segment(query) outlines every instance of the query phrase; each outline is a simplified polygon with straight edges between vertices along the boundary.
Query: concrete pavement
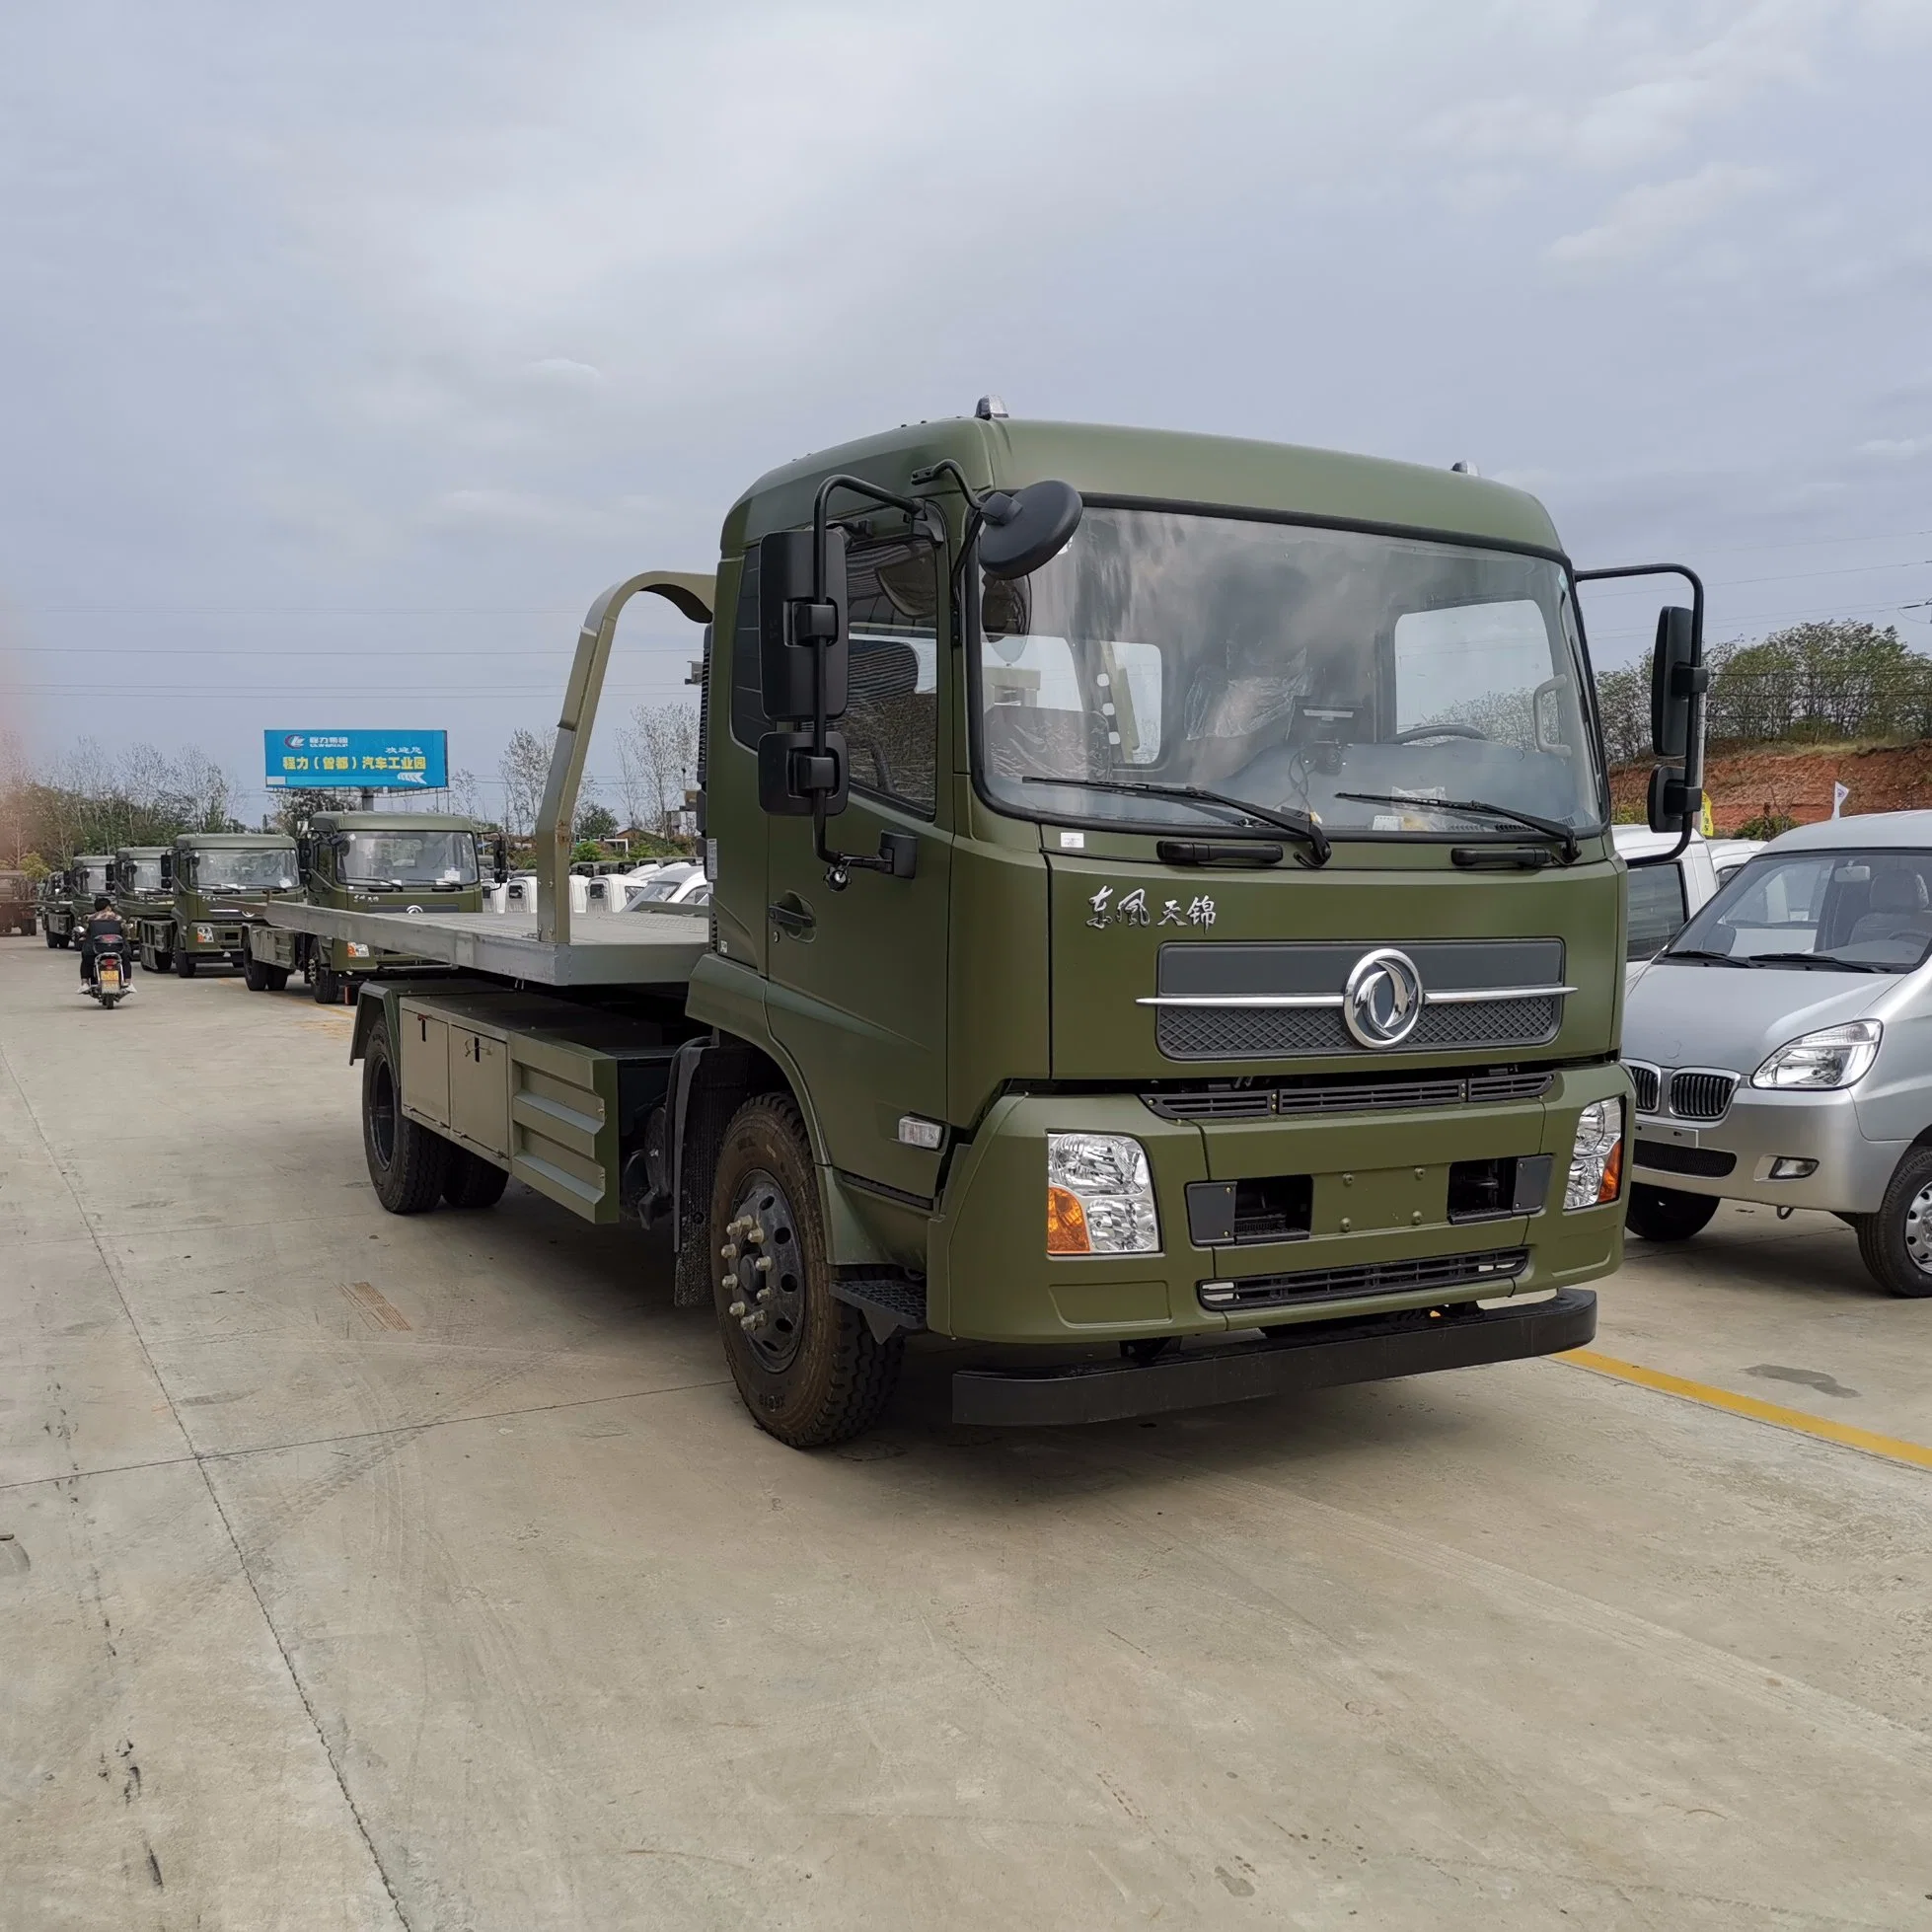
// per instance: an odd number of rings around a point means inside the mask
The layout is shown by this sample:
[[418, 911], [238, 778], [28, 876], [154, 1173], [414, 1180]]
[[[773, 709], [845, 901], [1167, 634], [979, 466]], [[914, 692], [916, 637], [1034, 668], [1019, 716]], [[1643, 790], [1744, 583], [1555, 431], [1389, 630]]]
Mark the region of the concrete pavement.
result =
[[[0, 1927], [324, 1928], [1166, 1926], [1932, 1927], [1932, 1575], [1925, 1471], [1546, 1362], [1089, 1431], [1003, 1435], [950, 1427], [941, 1350], [919, 1356], [886, 1428], [839, 1451], [799, 1456], [760, 1435], [737, 1405], [705, 1311], [672, 1309], [666, 1251], [632, 1232], [586, 1229], [519, 1187], [489, 1214], [387, 1218], [363, 1178], [346, 1014], [218, 978], [152, 981], [112, 1015], [74, 996], [72, 955], [0, 939]], [[1600, 1352], [1868, 1429], [1932, 1444], [1932, 1307], [1879, 1297], [1836, 1223], [1730, 1211], [1681, 1252], [1645, 1249], [1605, 1291]]]

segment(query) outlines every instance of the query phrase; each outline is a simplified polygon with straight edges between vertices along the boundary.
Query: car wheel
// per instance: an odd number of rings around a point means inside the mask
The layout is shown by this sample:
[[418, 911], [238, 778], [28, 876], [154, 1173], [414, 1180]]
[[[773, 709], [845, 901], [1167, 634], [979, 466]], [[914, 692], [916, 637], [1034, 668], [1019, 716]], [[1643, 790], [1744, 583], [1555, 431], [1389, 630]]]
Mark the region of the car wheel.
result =
[[1648, 1241], [1663, 1243], [1683, 1241], [1693, 1236], [1709, 1224], [1719, 1205], [1719, 1199], [1638, 1183], [1631, 1186], [1627, 1217], [1628, 1229]]
[[1861, 1257], [1876, 1282], [1892, 1296], [1913, 1299], [1932, 1297], [1932, 1148], [1919, 1147], [1909, 1150], [1896, 1166], [1878, 1211], [1862, 1220], [1857, 1230]]
[[446, 1139], [407, 1117], [401, 1107], [399, 1076], [386, 1025], [379, 1023], [370, 1032], [364, 1054], [362, 1091], [365, 1157], [372, 1184], [383, 1206], [391, 1213], [408, 1216], [432, 1210], [443, 1192], [452, 1147]]
[[845, 1441], [871, 1427], [891, 1399], [903, 1354], [903, 1334], [880, 1343], [858, 1309], [835, 1297], [809, 1142], [796, 1106], [783, 1095], [761, 1095], [746, 1102], [731, 1119], [720, 1147], [708, 1220], [708, 1267], [720, 1336], [734, 1380], [749, 1412], [761, 1427], [788, 1446], [805, 1449]]

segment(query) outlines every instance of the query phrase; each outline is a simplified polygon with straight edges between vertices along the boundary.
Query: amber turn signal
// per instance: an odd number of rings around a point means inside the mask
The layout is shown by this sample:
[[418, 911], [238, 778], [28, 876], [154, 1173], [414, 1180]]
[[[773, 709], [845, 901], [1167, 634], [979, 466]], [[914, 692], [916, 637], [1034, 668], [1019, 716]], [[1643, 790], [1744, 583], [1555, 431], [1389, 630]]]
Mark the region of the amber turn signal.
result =
[[1047, 1202], [1047, 1253], [1052, 1254], [1090, 1254], [1092, 1250], [1084, 1210], [1078, 1197], [1066, 1187], [1056, 1185], [1049, 1188]]

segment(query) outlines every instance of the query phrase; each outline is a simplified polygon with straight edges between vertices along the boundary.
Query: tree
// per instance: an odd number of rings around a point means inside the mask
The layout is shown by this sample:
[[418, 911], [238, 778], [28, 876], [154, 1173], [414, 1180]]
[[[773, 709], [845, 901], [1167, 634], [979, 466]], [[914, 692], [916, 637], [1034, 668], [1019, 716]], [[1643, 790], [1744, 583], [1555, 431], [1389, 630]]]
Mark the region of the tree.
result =
[[670, 812], [682, 808], [686, 792], [695, 784], [699, 746], [699, 716], [696, 706], [675, 701], [661, 706], [636, 706], [619, 739], [621, 782], [627, 812], [635, 828], [663, 835], [670, 830]]
[[278, 793], [271, 816], [274, 824], [279, 830], [292, 834], [297, 833], [313, 813], [354, 810], [359, 802], [357, 793], [331, 789], [296, 789]]
[[1707, 735], [1713, 742], [1761, 743], [1785, 739], [1830, 740], [1922, 737], [1932, 728], [1932, 661], [1910, 650], [1892, 626], [1883, 630], [1863, 621], [1828, 620], [1788, 627], [1754, 643], [1721, 645], [1708, 655], [1711, 672]]
[[1629, 667], [1600, 674], [1597, 681], [1598, 705], [1608, 761], [1615, 766], [1647, 759], [1651, 751], [1649, 678], [1647, 668]]
[[504, 787], [503, 829], [513, 838], [528, 839], [534, 831], [550, 770], [556, 735], [554, 728], [540, 734], [521, 727], [513, 733], [499, 760], [499, 772]]
[[579, 809], [575, 830], [578, 841], [594, 843], [605, 842], [621, 830], [615, 813], [606, 805], [593, 801]]

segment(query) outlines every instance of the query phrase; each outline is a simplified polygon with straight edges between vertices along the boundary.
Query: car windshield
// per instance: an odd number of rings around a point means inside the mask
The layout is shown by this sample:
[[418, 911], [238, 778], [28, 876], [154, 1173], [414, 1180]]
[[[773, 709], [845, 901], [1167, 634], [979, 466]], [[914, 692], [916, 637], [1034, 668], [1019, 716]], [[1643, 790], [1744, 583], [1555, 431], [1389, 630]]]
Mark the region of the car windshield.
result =
[[295, 885], [295, 855], [292, 847], [249, 849], [204, 848], [195, 852], [193, 861], [193, 881], [200, 889], [223, 888], [242, 890], [286, 890]]
[[74, 869], [75, 890], [83, 894], [100, 894], [109, 891], [109, 866], [104, 862], [78, 863]]
[[126, 885], [134, 891], [157, 892], [161, 889], [160, 861], [158, 857], [129, 858], [123, 861], [123, 873]]
[[978, 677], [983, 780], [996, 799], [1028, 816], [1190, 826], [1241, 823], [1229, 806], [1157, 794], [1179, 785], [1210, 789], [1268, 811], [1313, 813], [1330, 833], [1443, 838], [1517, 829], [1471, 804], [1529, 814], [1581, 832], [1601, 827], [1601, 785], [1584, 706], [1582, 661], [1565, 569], [1553, 560], [1454, 544], [1204, 515], [1090, 506], [1071, 544], [1027, 579], [983, 584]]
[[632, 890], [631, 907], [670, 901], [696, 874], [694, 867], [671, 867], [657, 873]]
[[1821, 970], [1906, 972], [1922, 964], [1932, 944], [1932, 851], [1877, 849], [1760, 855], [1749, 860], [1684, 928], [1661, 958], [1708, 965], [1767, 963]]
[[366, 885], [455, 887], [474, 885], [479, 881], [476, 836], [469, 832], [381, 831], [348, 833], [341, 860], [341, 875], [348, 883]]

